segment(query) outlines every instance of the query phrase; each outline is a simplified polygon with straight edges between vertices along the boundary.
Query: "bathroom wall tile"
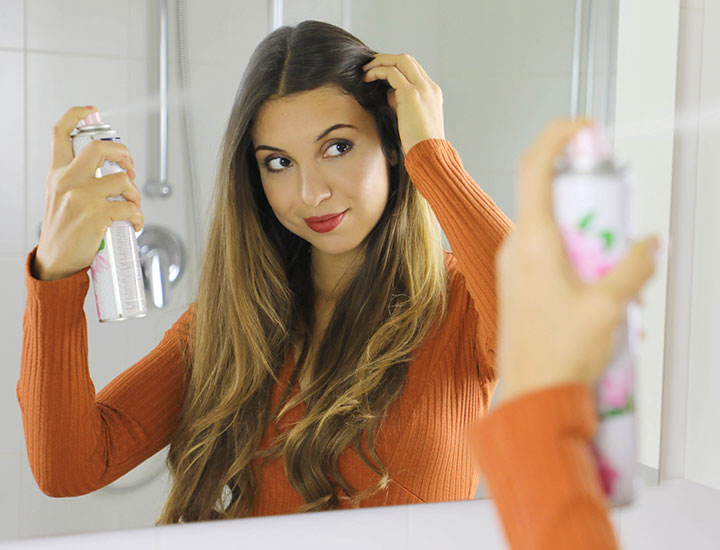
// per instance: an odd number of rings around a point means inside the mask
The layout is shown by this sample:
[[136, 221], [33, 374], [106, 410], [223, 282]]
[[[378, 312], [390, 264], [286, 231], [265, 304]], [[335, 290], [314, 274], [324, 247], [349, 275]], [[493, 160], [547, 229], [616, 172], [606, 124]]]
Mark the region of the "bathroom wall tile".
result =
[[342, 26], [343, 20], [343, 2], [335, 0], [293, 0], [293, 2], [284, 2], [284, 12], [283, 25], [296, 25], [302, 21], [307, 20], [317, 20], [327, 22], [338, 26]]
[[[128, 0], [67, 0], [60, 2], [53, 0], [26, 0], [27, 36], [27, 49], [49, 51], [57, 53], [71, 53], [92, 55], [128, 56]], [[76, 74], [88, 74], [86, 71]]]
[[441, 19], [440, 12], [441, 8], [439, 0], [405, 0], [390, 2], [382, 0], [369, 0], [361, 2], [351, 2], [352, 14], [350, 20], [350, 31], [372, 49], [382, 53], [407, 53], [417, 59], [430, 78], [435, 80], [439, 73], [443, 64], [450, 61], [442, 56], [439, 44], [440, 36], [440, 27], [438, 23]]
[[50, 164], [51, 128], [71, 106], [91, 104], [97, 105], [103, 118], [119, 131], [122, 139], [127, 135], [128, 121], [128, 60], [121, 59], [75, 56], [61, 56], [28, 53], [27, 58], [27, 85], [26, 96], [28, 119], [26, 134], [26, 151], [28, 162], [27, 197], [27, 212], [25, 242], [25, 250], [29, 251], [38, 241], [37, 229], [43, 218], [48, 171]]
[[23, 96], [24, 84], [24, 71], [23, 56], [21, 52], [0, 51], [0, 92], [0, 118], [3, 122], [3, 127], [0, 133], [0, 149], [3, 159], [0, 163], [0, 179], [3, 183], [3, 199], [0, 203], [0, 254], [21, 254], [24, 247], [25, 189], [25, 168], [24, 145], [25, 140], [24, 115], [25, 100]]
[[185, 35], [187, 43], [187, 55], [190, 62], [221, 63], [235, 71], [237, 67], [244, 68], [251, 53], [268, 32], [268, 10], [266, 2], [257, 2], [253, 0], [217, 0], [210, 2], [199, 0], [185, 0]]
[[[129, 59], [128, 64], [128, 99], [125, 111], [128, 122], [127, 134], [121, 136], [128, 147], [135, 163], [136, 178], [135, 182], [142, 190], [142, 185], [150, 177], [158, 177], [158, 169], [159, 109], [158, 77], [155, 71], [151, 74], [151, 65], [156, 68], [156, 64], [148, 59]], [[143, 196], [143, 207], [147, 204]]]
[[24, 38], [24, 7], [23, 0], [3, 0], [0, 4], [0, 48], [15, 48], [22, 49]]
[[[541, 77], [520, 75], [455, 76], [445, 75], [437, 82], [443, 90], [445, 135], [458, 152], [468, 173], [504, 208], [510, 208], [514, 202], [514, 174], [517, 162], [541, 130], [550, 120], [559, 116], [567, 116], [569, 109], [570, 76], [566, 75]], [[502, 174], [497, 181], [490, 179], [480, 182], [481, 175], [487, 178], [489, 174]]]
[[[0, 293], [0, 310], [5, 313], [0, 321], [0, 349], [4, 349], [3, 358], [3, 367], [0, 371], [0, 433], [4, 434], [0, 441], [0, 452], [25, 452], [21, 415], [16, 396], [16, 386], [19, 378], [22, 347], [22, 331], [25, 303], [24, 280], [24, 256], [11, 259], [5, 258], [0, 259], [0, 287], [13, 291]], [[4, 478], [6, 474], [5, 470], [0, 469], [0, 477]], [[0, 482], [0, 488], [4, 483]]]
[[466, 74], [469, 67], [474, 67], [473, 72], [492, 74], [541, 74], [570, 72], [571, 66], [575, 0], [554, 0], [542, 2], [523, 2], [523, 9], [518, 9], [516, 3], [483, 0], [474, 2], [448, 2], [440, 13], [440, 58], [444, 60], [455, 60], [454, 66], [445, 68], [447, 73]]
[[0, 471], [2, 491], [0, 491], [0, 541], [8, 541], [17, 539], [20, 535], [20, 516], [18, 504], [20, 497], [20, 453], [16, 452], [0, 452]]
[[[189, 300], [195, 266], [192, 233], [194, 229], [189, 217], [190, 198], [187, 173], [188, 157], [185, 146], [184, 119], [182, 95], [178, 87], [176, 71], [171, 71], [168, 95], [168, 131], [167, 182], [171, 189], [170, 195], [164, 198], [153, 197], [147, 193], [146, 184], [150, 181], [157, 181], [160, 175], [159, 157], [160, 146], [158, 77], [156, 60], [151, 57], [145, 60], [129, 59], [129, 70], [128, 131], [125, 141], [134, 157], [137, 176], [135, 182], [142, 194], [142, 207], [146, 227], [162, 226], [176, 234], [185, 246], [185, 260], [180, 278], [169, 290], [167, 300], [170, 307], [180, 307], [177, 317], [182, 313]], [[151, 311], [157, 311], [151, 306]]]
[[[156, 55], [159, 48], [158, 42], [160, 33], [159, 24], [159, 13], [158, 2], [148, 2], [145, 0], [127, 0], [128, 10], [127, 27], [128, 39], [128, 56], [133, 57], [147, 58], [150, 55]], [[173, 8], [169, 6], [169, 19], [173, 14], [170, 12]]]
[[190, 79], [191, 85], [188, 95], [191, 116], [193, 148], [196, 152], [194, 169], [197, 180], [196, 184], [201, 198], [198, 210], [203, 216], [205, 223], [210, 222], [205, 217], [215, 185], [222, 143], [242, 74], [242, 67], [233, 65], [231, 68], [218, 64], [191, 63], [190, 68]]

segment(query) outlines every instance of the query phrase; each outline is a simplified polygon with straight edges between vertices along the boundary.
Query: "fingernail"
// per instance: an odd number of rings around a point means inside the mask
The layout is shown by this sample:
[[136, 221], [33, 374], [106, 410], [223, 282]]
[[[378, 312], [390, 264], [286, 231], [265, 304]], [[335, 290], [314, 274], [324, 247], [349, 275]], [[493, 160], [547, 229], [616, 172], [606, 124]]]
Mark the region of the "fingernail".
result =
[[92, 110], [96, 109], [96, 106], [92, 105], [88, 105], [84, 108]]

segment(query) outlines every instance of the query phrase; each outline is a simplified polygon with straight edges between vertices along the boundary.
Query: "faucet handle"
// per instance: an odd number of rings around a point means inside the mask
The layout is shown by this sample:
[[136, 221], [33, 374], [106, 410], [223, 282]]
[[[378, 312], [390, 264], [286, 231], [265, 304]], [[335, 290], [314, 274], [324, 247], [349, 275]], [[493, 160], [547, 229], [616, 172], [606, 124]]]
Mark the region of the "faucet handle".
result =
[[144, 253], [141, 257], [141, 262], [146, 290], [149, 286], [152, 301], [156, 308], [160, 309], [164, 308], [166, 304], [165, 289], [169, 288], [169, 280], [167, 268], [168, 263], [165, 258], [167, 255], [164, 251], [158, 248], [151, 248]]
[[139, 255], [142, 268], [145, 289], [149, 291], [153, 305], [158, 309], [162, 309], [167, 305], [169, 288], [176, 283], [183, 270], [184, 256], [184, 248], [181, 241], [173, 232], [166, 228], [146, 225], [138, 237]]

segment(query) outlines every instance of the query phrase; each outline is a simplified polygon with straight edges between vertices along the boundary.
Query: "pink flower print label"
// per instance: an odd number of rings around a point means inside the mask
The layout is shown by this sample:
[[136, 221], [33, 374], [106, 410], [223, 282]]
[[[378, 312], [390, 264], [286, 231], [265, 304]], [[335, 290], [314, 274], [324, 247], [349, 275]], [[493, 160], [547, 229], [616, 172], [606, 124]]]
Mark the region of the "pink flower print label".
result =
[[615, 241], [613, 232], [609, 230], [595, 231], [591, 228], [591, 223], [595, 215], [593, 211], [583, 217], [574, 227], [561, 227], [561, 231], [570, 260], [580, 278], [587, 282], [592, 282], [600, 278], [613, 268], [617, 260], [611, 252]]
[[609, 367], [598, 383], [597, 388], [598, 407], [601, 414], [602, 418], [630, 412], [634, 410], [634, 372], [632, 359], [629, 355], [625, 355], [620, 358], [620, 362]]
[[591, 446], [595, 460], [601, 485], [606, 496], [610, 497], [614, 492], [615, 484], [619, 477], [619, 474], [617, 470], [604, 454], [593, 445]]

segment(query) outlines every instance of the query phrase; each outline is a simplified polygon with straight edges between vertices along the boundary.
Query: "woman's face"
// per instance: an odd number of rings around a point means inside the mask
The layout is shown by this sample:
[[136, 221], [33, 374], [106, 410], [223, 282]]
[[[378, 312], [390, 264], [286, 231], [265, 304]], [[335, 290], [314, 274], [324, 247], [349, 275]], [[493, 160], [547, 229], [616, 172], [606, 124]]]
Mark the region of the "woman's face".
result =
[[[279, 221], [290, 231], [310, 243], [317, 252], [335, 255], [353, 251], [378, 222], [387, 202], [389, 187], [388, 165], [381, 148], [381, 142], [372, 115], [363, 109], [351, 95], [343, 93], [336, 86], [325, 86], [315, 89], [268, 101], [260, 108], [252, 137], [263, 188], [268, 201]], [[307, 218], [339, 213], [343, 215], [323, 224], [308, 224]]]

